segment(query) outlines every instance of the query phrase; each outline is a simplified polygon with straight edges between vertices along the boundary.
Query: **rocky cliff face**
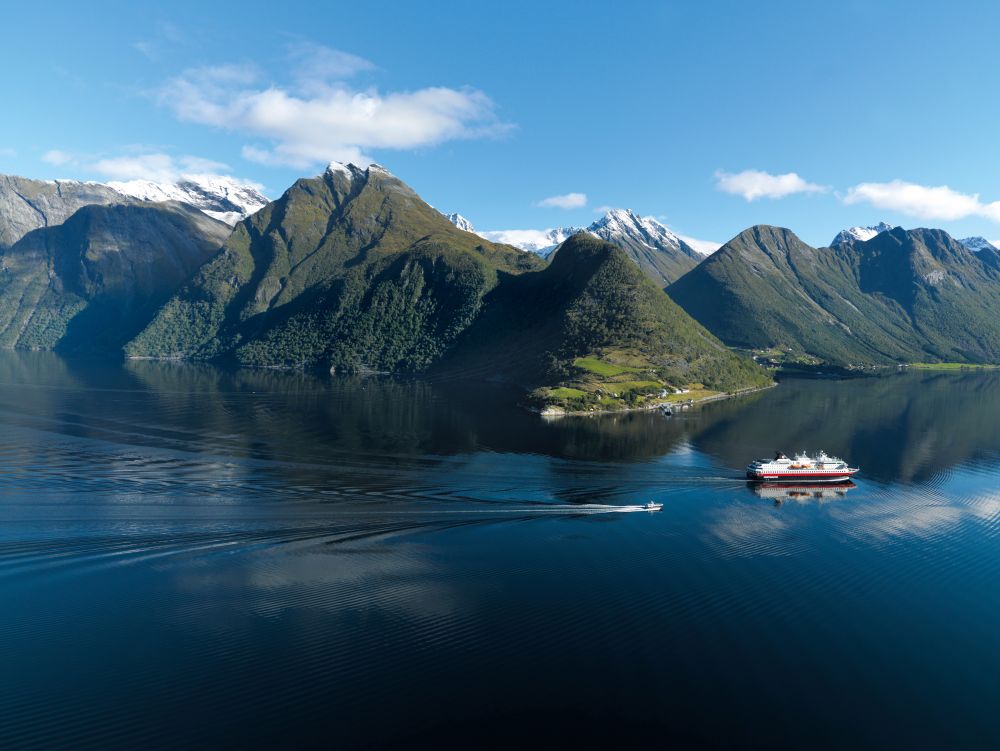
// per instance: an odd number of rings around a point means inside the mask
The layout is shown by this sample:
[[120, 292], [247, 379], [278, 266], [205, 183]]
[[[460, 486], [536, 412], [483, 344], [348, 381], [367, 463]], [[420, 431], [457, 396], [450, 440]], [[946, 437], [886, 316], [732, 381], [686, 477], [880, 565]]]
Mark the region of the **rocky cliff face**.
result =
[[71, 181], [50, 181], [36, 180], [0, 174], [0, 249], [10, 247], [30, 231], [63, 223], [79, 209], [88, 205], [105, 205], [125, 200], [121, 193], [103, 184]]
[[141, 330], [170, 295], [219, 249], [229, 233], [229, 227], [188, 206], [177, 203], [154, 204], [117, 204], [108, 206], [86, 205], [60, 225], [35, 229], [2, 253], [0, 272], [0, 347], [88, 352], [119, 352], [124, 343]]
[[44, 181], [0, 174], [0, 250], [11, 246], [32, 230], [61, 224], [84, 206], [129, 203], [160, 203], [177, 201], [199, 209], [208, 216], [231, 226], [259, 210], [269, 202], [254, 186], [227, 177], [208, 175], [188, 175], [173, 183], [159, 183], [141, 180], [105, 184], [67, 180]]

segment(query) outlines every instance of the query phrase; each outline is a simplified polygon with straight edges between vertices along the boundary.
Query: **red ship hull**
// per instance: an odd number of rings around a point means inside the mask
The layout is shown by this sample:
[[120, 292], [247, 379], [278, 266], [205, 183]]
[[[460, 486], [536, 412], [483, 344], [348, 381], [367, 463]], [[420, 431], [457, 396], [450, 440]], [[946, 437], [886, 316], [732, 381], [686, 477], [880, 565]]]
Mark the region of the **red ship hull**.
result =
[[818, 470], [775, 472], [761, 471], [757, 472], [747, 471], [747, 479], [756, 482], [765, 482], [820, 483], [843, 482], [848, 480], [859, 471], [855, 468], [849, 468], [845, 470]]

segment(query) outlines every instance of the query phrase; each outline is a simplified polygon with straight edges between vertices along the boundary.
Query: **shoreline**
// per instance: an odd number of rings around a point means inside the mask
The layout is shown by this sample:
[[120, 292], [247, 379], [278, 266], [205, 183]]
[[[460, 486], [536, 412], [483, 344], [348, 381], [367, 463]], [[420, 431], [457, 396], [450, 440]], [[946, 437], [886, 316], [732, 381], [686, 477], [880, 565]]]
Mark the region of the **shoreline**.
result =
[[566, 417], [601, 415], [608, 415], [657, 410], [665, 405], [679, 405], [684, 404], [691, 408], [711, 402], [740, 397], [767, 390], [775, 387], [780, 384], [776, 381], [769, 385], [732, 392], [726, 392], [689, 400], [676, 402], [664, 401], [646, 405], [616, 409], [609, 409], [578, 411], [567, 411], [557, 407], [546, 407], [541, 409], [533, 407], [526, 408], [546, 419]]

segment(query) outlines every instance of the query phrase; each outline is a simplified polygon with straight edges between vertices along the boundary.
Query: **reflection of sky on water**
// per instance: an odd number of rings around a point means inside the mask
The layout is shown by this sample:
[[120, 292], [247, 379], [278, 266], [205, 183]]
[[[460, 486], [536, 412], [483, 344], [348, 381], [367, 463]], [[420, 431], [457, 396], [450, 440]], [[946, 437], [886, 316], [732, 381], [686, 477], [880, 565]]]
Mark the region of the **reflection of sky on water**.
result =
[[[864, 717], [911, 747], [966, 731], [988, 737], [982, 706], [996, 707], [997, 531], [1000, 527], [1000, 380], [993, 374], [784, 383], [777, 389], [668, 418], [651, 413], [547, 421], [494, 400], [485, 386], [470, 393], [398, 379], [330, 380], [300, 373], [227, 372], [204, 366], [72, 364], [53, 356], [0, 355], [0, 593], [9, 607], [0, 632], [8, 660], [0, 686], [0, 738], [93, 741], [172, 739], [182, 748], [200, 744], [171, 735], [193, 718], [216, 735], [200, 745], [292, 745], [303, 726], [318, 729], [323, 744], [351, 747], [466, 718], [472, 730], [523, 727], [525, 710], [549, 723], [555, 703], [588, 740], [594, 728], [636, 729], [643, 745], [660, 744], [672, 723], [725, 747], [781, 730], [807, 748], [821, 729], [835, 747], [853, 746]], [[801, 446], [824, 448], [862, 466], [856, 487], [750, 489], [741, 469], [756, 454]], [[665, 504], [657, 513], [606, 510], [650, 500]]]
[[448, 585], [442, 568], [431, 563], [425, 546], [396, 535], [376, 535], [357, 541], [339, 542], [312, 540], [257, 552], [244, 552], [245, 559], [232, 566], [181, 568], [174, 572], [177, 589], [202, 603], [199, 609], [184, 609], [188, 614], [196, 616], [189, 626], [204, 621], [212, 622], [211, 611], [216, 607], [223, 613], [233, 608], [230, 593], [240, 592], [239, 609], [247, 608], [257, 616], [274, 617], [289, 609], [316, 609], [345, 617], [363, 618], [365, 612], [378, 612], [403, 618], [424, 619], [451, 616], [456, 606], [453, 589]]
[[957, 530], [963, 524], [979, 525], [987, 536], [994, 537], [1000, 528], [1000, 492], [983, 490], [984, 481], [993, 474], [980, 463], [959, 466], [939, 475], [934, 483], [927, 485], [886, 485], [860, 481], [853, 487], [751, 486], [755, 497], [773, 502], [767, 505], [750, 503], [739, 497], [711, 512], [710, 534], [730, 553], [742, 555], [788, 555], [803, 546], [802, 533], [809, 529], [833, 527], [837, 534], [877, 547], [907, 538], [929, 541]]

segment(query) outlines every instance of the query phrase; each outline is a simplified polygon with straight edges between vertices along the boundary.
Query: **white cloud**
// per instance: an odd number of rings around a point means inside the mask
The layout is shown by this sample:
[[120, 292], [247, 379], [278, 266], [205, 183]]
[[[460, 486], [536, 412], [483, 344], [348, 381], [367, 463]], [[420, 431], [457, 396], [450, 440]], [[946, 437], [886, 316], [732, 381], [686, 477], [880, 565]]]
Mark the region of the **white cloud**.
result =
[[14, 157], [17, 153], [15, 149], [8, 147], [0, 147], [0, 157]]
[[[142, 146], [130, 146], [124, 155], [76, 154], [58, 149], [49, 150], [42, 155], [42, 161], [57, 166], [71, 166], [78, 170], [95, 173], [102, 178], [116, 181], [147, 180], [160, 183], [172, 183], [188, 175], [231, 177], [229, 166], [220, 162], [191, 155], [174, 156], [166, 153], [151, 151]], [[241, 183], [252, 184], [241, 179]]]
[[382, 93], [373, 88], [362, 89], [348, 85], [345, 79], [375, 67], [368, 60], [316, 45], [300, 45], [289, 52], [292, 82], [284, 85], [266, 81], [256, 67], [248, 65], [227, 65], [189, 69], [160, 88], [156, 98], [182, 120], [240, 133], [263, 141], [244, 145], [243, 156], [250, 160], [302, 169], [335, 159], [366, 164], [372, 160], [365, 155], [369, 149], [408, 149], [432, 146], [448, 140], [496, 136], [511, 128], [497, 119], [493, 102], [483, 92], [470, 88], [429, 87], [412, 91]]
[[741, 196], [749, 202], [762, 198], [779, 198], [798, 193], [824, 193], [829, 189], [820, 185], [808, 182], [794, 172], [778, 175], [756, 170], [747, 170], [737, 173], [729, 173], [718, 169], [715, 174], [717, 189], [727, 193]]
[[973, 216], [984, 217], [1000, 223], [1000, 201], [984, 204], [977, 194], [966, 194], [956, 191], [945, 185], [937, 186], [925, 186], [896, 179], [885, 183], [864, 183], [851, 187], [842, 199], [845, 204], [869, 203], [879, 208], [893, 210], [923, 219], [951, 221]]
[[677, 234], [679, 238], [689, 245], [696, 251], [704, 255], [709, 255], [713, 253], [721, 247], [722, 243], [708, 240], [703, 240], [684, 235]]
[[74, 160], [73, 156], [67, 152], [57, 149], [51, 149], [42, 155], [41, 160], [46, 163], [57, 166], [65, 165], [73, 162]]
[[585, 207], [587, 203], [587, 196], [583, 193], [574, 192], [566, 194], [548, 197], [537, 202], [535, 206], [542, 207], [552, 207], [566, 209], [573, 209]]
[[163, 153], [147, 153], [99, 159], [90, 164], [90, 168], [113, 180], [124, 181], [139, 179], [165, 183], [176, 182], [183, 174], [218, 173], [230, 170], [226, 164], [193, 156], [174, 157]]

